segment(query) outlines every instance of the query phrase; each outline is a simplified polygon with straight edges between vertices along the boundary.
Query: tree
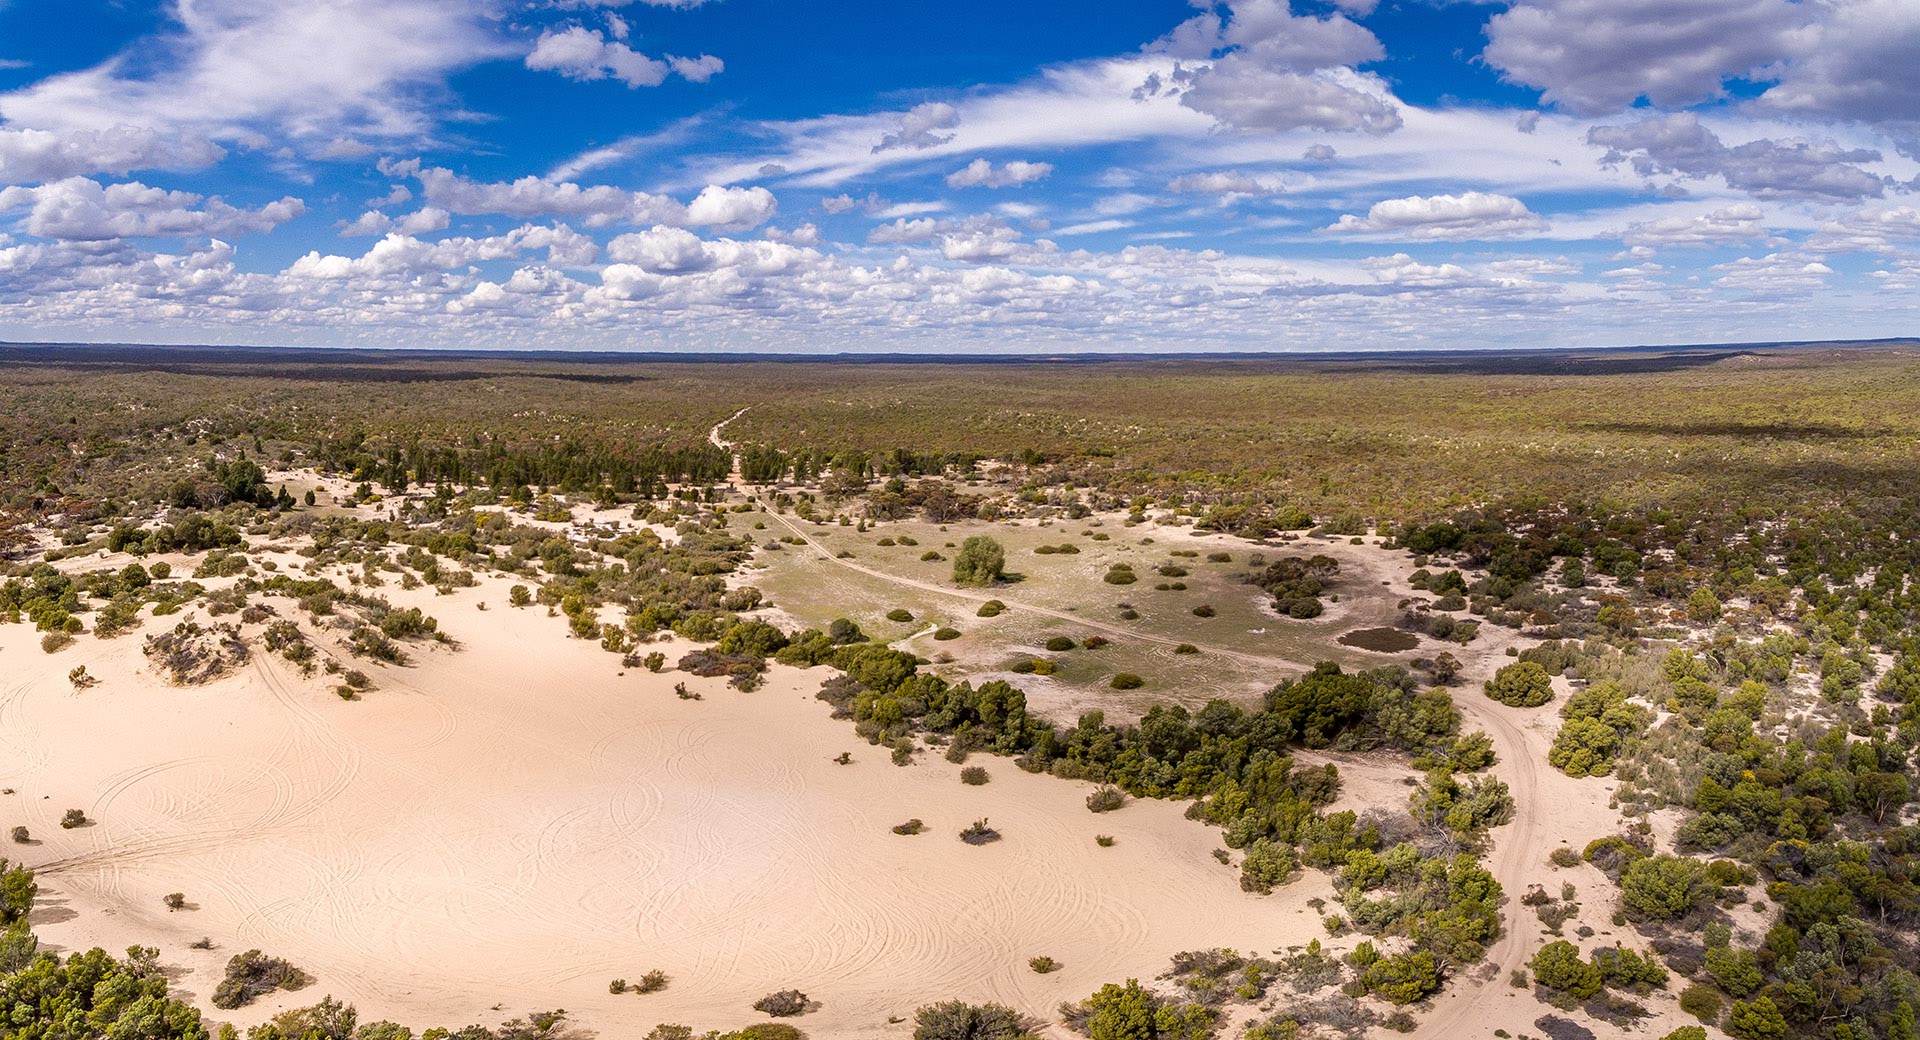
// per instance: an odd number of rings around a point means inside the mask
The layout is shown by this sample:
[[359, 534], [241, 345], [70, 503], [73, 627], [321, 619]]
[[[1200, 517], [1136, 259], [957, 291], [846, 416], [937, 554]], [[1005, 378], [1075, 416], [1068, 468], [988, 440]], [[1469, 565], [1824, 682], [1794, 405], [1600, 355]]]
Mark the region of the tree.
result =
[[993, 1003], [974, 1005], [959, 1001], [946, 1001], [919, 1008], [915, 1017], [914, 1040], [1021, 1040], [1032, 1036], [1025, 1017], [1011, 1008]]
[[952, 573], [953, 581], [958, 585], [972, 587], [985, 587], [1002, 577], [1005, 560], [1004, 548], [994, 539], [981, 534], [967, 538], [954, 556]]
[[1544, 704], [1552, 697], [1551, 678], [1542, 666], [1533, 661], [1521, 661], [1500, 668], [1485, 685], [1485, 691], [1489, 697], [1509, 706], [1532, 707]]
[[37, 885], [32, 871], [23, 867], [10, 866], [8, 859], [0, 858], [0, 925], [9, 925], [24, 918], [31, 912], [37, 893]]

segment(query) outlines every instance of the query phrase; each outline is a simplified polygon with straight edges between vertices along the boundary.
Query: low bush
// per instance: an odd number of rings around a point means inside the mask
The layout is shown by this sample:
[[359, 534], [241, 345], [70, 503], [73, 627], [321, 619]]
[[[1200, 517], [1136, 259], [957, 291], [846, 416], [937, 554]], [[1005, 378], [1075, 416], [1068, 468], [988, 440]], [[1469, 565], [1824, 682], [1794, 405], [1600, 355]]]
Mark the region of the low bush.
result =
[[990, 825], [985, 817], [979, 819], [960, 832], [959, 836], [962, 841], [970, 845], [982, 845], [1001, 840], [1001, 834]]
[[753, 1008], [774, 1017], [789, 1017], [802, 1014], [809, 1010], [810, 1004], [807, 994], [796, 989], [789, 989], [768, 994], [753, 1004]]
[[951, 627], [940, 627], [933, 633], [932, 638], [937, 641], [948, 641], [959, 638], [962, 634], [961, 631]]
[[87, 825], [90, 821], [82, 809], [75, 808], [66, 810], [61, 818], [60, 825], [63, 829], [73, 829]]
[[892, 828], [893, 833], [900, 835], [916, 835], [921, 833], [925, 830], [924, 822], [917, 818], [913, 818]]
[[1146, 685], [1145, 680], [1139, 675], [1132, 673], [1118, 673], [1112, 677], [1109, 683], [1110, 687], [1117, 690], [1129, 690], [1138, 689]]
[[990, 776], [985, 768], [978, 766], [970, 766], [961, 770], [960, 777], [962, 783], [971, 786], [980, 786], [989, 782]]
[[1061, 966], [1057, 960], [1050, 956], [1043, 955], [1034, 957], [1029, 960], [1029, 965], [1032, 971], [1039, 974], [1047, 974], [1058, 970]]
[[984, 618], [996, 617], [1007, 609], [1006, 605], [1001, 601], [996, 599], [983, 602], [976, 612], [976, 616]]
[[1123, 790], [1113, 785], [1103, 785], [1087, 796], [1086, 801], [1087, 808], [1093, 813], [1103, 813], [1116, 810], [1124, 806], [1127, 796]]
[[903, 608], [895, 608], [886, 614], [887, 620], [898, 623], [904, 623], [914, 621], [914, 615], [909, 611]]
[[1075, 640], [1066, 636], [1055, 636], [1048, 639], [1045, 644], [1045, 649], [1051, 652], [1062, 652], [1074, 650], [1076, 646]]
[[225, 976], [215, 989], [212, 998], [213, 1005], [224, 1010], [238, 1009], [277, 989], [298, 990], [313, 982], [311, 977], [285, 960], [264, 955], [260, 950], [255, 949], [233, 956], [227, 964]]

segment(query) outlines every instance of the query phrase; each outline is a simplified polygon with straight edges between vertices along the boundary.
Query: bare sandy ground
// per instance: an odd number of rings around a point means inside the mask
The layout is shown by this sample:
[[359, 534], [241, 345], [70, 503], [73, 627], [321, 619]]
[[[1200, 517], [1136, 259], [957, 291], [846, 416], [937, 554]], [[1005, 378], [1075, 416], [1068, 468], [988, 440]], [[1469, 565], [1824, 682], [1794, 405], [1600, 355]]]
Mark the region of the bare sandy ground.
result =
[[[0, 787], [0, 823], [29, 825], [38, 843], [9, 851], [42, 870], [37, 930], [55, 948], [157, 944], [179, 987], [216, 1018], [248, 1023], [330, 993], [358, 1004], [363, 1014], [422, 1025], [491, 1022], [533, 1008], [563, 1007], [606, 1036], [634, 1036], [661, 1020], [730, 1028], [761, 1018], [748, 1005], [771, 990], [797, 986], [822, 1004], [798, 1023], [816, 1036], [898, 1035], [887, 1020], [938, 998], [997, 999], [1041, 1016], [1109, 981], [1157, 975], [1177, 950], [1223, 945], [1268, 952], [1320, 933], [1306, 899], [1331, 895], [1317, 873], [1270, 897], [1249, 896], [1210, 854], [1218, 835], [1181, 817], [1181, 804], [1140, 802], [1098, 817], [1083, 807], [1087, 785], [1023, 774], [1005, 760], [977, 757], [994, 778], [983, 788], [958, 783], [959, 768], [931, 755], [897, 768], [811, 696], [825, 672], [778, 671], [754, 694], [682, 675], [618, 674], [617, 658], [565, 635], [559, 621], [506, 608], [503, 582], [450, 596], [383, 590], [398, 604], [424, 606], [466, 649], [417, 651], [414, 668], [370, 669], [381, 688], [352, 704], [264, 654], [238, 675], [200, 688], [171, 688], [148, 671], [139, 643], [171, 618], [109, 643], [88, 637], [58, 655], [43, 655], [28, 625], [0, 626]], [[290, 959], [318, 977], [313, 988], [224, 1014], [206, 1004], [228, 955], [254, 946]], [[606, 983], [659, 968], [674, 978], [664, 993], [609, 995]], [[983, 815], [1006, 835], [997, 845], [967, 847], [956, 832]], [[1060, 958], [1065, 969], [1040, 977], [1025, 963], [1039, 953]], [[80, 663], [102, 683], [76, 692], [65, 675]], [[62, 831], [60, 812], [83, 807], [94, 825]], [[917, 816], [928, 833], [896, 837], [889, 827]], [[170, 914], [161, 896], [183, 891], [191, 908]], [[671, 687], [683, 679], [705, 699], [679, 700]], [[203, 935], [216, 950], [189, 949]]]

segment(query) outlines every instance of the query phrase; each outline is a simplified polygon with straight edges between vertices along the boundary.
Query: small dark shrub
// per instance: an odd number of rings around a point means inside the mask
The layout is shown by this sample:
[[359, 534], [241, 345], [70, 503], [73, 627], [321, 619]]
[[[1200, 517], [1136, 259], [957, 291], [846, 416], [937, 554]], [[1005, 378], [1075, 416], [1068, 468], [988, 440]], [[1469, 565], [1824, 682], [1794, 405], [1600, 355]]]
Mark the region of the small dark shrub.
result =
[[84, 826], [90, 822], [83, 810], [75, 808], [66, 810], [61, 818], [60, 826], [65, 829], [71, 829]]
[[893, 833], [907, 836], [920, 834], [925, 830], [924, 823], [917, 817], [904, 823], [896, 825], [892, 828]]
[[1095, 813], [1111, 812], [1120, 808], [1126, 803], [1126, 795], [1120, 788], [1110, 785], [1103, 785], [1087, 796], [1086, 803], [1088, 809]]
[[978, 766], [970, 766], [963, 769], [960, 774], [961, 782], [970, 786], [979, 786], [988, 783], [990, 779], [988, 772], [985, 768]]
[[983, 817], [979, 819], [960, 832], [960, 839], [964, 842], [971, 845], [982, 845], [1000, 840], [1001, 836], [998, 831], [990, 826], [987, 819]]
[[754, 1009], [775, 1017], [788, 1017], [802, 1014], [809, 1009], [809, 1000], [805, 993], [796, 989], [790, 989], [771, 993], [752, 1004]]
[[1147, 684], [1141, 676], [1131, 673], [1117, 673], [1110, 681], [1111, 688], [1119, 690], [1130, 690], [1140, 688]]

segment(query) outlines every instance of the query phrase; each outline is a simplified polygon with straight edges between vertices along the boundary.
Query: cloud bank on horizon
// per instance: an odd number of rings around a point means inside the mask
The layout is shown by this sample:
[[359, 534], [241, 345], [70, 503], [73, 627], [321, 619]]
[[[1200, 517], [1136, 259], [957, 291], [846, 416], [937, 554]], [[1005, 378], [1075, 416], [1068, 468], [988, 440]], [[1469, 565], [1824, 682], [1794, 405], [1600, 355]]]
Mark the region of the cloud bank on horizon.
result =
[[1920, 299], [1920, 0], [1072, 0], [934, 5], [748, 0], [0, 0], [0, 339], [743, 351], [1347, 350], [1876, 337], [1915, 333]]

